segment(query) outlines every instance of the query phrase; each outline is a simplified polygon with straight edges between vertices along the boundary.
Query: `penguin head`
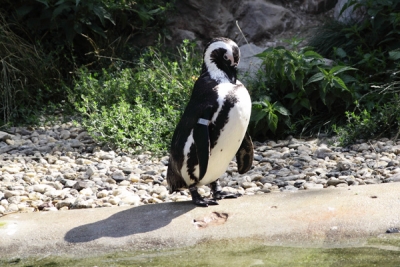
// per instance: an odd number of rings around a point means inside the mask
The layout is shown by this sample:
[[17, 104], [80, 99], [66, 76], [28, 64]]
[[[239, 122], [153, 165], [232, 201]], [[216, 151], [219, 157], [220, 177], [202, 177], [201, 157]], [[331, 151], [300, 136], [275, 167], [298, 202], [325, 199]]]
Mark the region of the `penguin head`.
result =
[[206, 46], [204, 52], [204, 59], [203, 72], [206, 71], [209, 73], [210, 77], [218, 82], [228, 82], [236, 84], [237, 74], [237, 66], [239, 62], [240, 56], [240, 50], [235, 42], [227, 38], [219, 37], [211, 40]]

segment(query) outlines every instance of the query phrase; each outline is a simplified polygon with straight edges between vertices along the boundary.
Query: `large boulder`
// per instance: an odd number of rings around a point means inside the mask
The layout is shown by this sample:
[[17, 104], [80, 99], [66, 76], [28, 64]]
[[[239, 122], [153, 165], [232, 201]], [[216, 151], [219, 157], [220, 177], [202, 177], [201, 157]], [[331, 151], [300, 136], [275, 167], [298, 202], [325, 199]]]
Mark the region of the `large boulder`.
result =
[[285, 7], [266, 2], [262, 0], [254, 0], [252, 1], [244, 1], [239, 7], [234, 16], [249, 42], [261, 45], [271, 39], [272, 36], [283, 32], [289, 29], [301, 27], [301, 23], [298, 17], [291, 11]]
[[349, 0], [338, 0], [338, 1], [334, 9], [334, 19], [343, 23], [348, 23], [359, 22], [363, 20], [366, 14], [365, 8], [360, 7], [355, 9], [351, 6], [343, 10], [342, 10], [344, 6]]
[[338, 0], [304, 0], [302, 4], [301, 5], [301, 9], [308, 13], [317, 14], [319, 14], [330, 10], [335, 7], [336, 4]]
[[[222, 36], [230, 38], [234, 40], [240, 45], [246, 44], [246, 40], [257, 45], [263, 46], [270, 40], [273, 35], [279, 34], [287, 30], [299, 28], [302, 26], [301, 18], [285, 7], [277, 1], [255, 0], [236, 1], [220, 0], [209, 1], [201, 0], [176, 0], [176, 9], [169, 19], [168, 26], [172, 33], [171, 40], [172, 44], [178, 44], [185, 38], [198, 40], [205, 42], [214, 37]], [[237, 23], [241, 29], [238, 28]]]
[[[240, 59], [240, 63], [238, 66], [239, 71], [242, 75], [243, 76], [254, 77], [259, 69], [260, 69], [262, 63], [262, 59], [254, 56], [261, 53], [268, 47], [261, 47], [257, 46], [252, 43], [249, 44], [247, 44], [240, 46], [240, 51], [241, 55]], [[270, 45], [273, 46], [273, 44]]]

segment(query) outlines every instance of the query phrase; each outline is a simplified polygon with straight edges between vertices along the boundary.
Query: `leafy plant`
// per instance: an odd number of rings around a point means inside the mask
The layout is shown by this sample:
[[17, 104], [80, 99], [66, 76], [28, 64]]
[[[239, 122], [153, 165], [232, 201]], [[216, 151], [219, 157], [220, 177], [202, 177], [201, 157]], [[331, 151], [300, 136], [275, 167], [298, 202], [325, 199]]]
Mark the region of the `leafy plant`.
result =
[[324, 56], [332, 58], [341, 63], [359, 69], [355, 77], [359, 82], [354, 85], [355, 107], [348, 110], [347, 115], [348, 120], [346, 125], [337, 125], [335, 131], [340, 134], [343, 144], [347, 144], [358, 138], [370, 138], [383, 135], [398, 137], [398, 114], [400, 102], [398, 98], [399, 91], [400, 43], [400, 0], [381, 1], [371, 0], [349, 0], [343, 7], [341, 13], [351, 8], [361, 15], [359, 20], [342, 23], [333, 21], [327, 23], [319, 29], [309, 43], [313, 47]]
[[[284, 121], [289, 128], [290, 126], [290, 121], [289, 119], [290, 113], [281, 103], [277, 102], [271, 103], [269, 97], [264, 96], [262, 100], [253, 102], [252, 111], [252, 120], [255, 124], [254, 127], [257, 128], [258, 123], [264, 119], [266, 119], [268, 128], [271, 132], [275, 133], [277, 129], [279, 121]], [[262, 130], [261, 128], [260, 131], [264, 131], [264, 135], [267, 129], [264, 125]]]
[[263, 100], [253, 102], [252, 129], [253, 135], [266, 136], [269, 131], [277, 135], [285, 134], [304, 133], [313, 129], [310, 125], [317, 123], [314, 119], [318, 118], [319, 123], [324, 123], [341, 112], [344, 116], [344, 111], [352, 104], [354, 96], [353, 85], [356, 81], [353, 77], [346, 73], [357, 69], [342, 65], [334, 65], [334, 62], [325, 59], [320, 55], [308, 47], [295, 50], [289, 50], [283, 47], [268, 49], [257, 56], [263, 60], [262, 69], [259, 75], [259, 82], [250, 86], [254, 98]]
[[102, 74], [90, 74], [86, 69], [82, 69], [74, 89], [70, 91], [70, 101], [75, 104], [76, 108], [83, 116], [82, 124], [98, 141], [115, 145], [120, 148], [136, 152], [143, 150], [149, 150], [159, 153], [166, 152], [176, 125], [188, 100], [196, 78], [200, 74], [201, 62], [201, 55], [195, 52], [194, 45], [186, 41], [178, 49], [178, 57], [161, 53], [158, 47], [150, 47], [144, 55], [140, 58], [136, 69], [123, 69], [109, 73], [104, 69]]
[[33, 1], [17, 0], [4, 0], [0, 7], [0, 71], [2, 75], [0, 93], [0, 111], [3, 115], [0, 124], [32, 123], [41, 112], [49, 105], [60, 106], [67, 97], [65, 87], [73, 87], [75, 75], [79, 75], [78, 69], [86, 68], [88, 72], [100, 72], [104, 68], [110, 72], [124, 68], [134, 68], [141, 48], [136, 46], [138, 38], [153, 40], [149, 35], [156, 36], [161, 32], [165, 24], [165, 11], [173, 8], [173, 3], [157, 0], [152, 1], [140, 0], [136, 1], [98, 0], [37, 0]]

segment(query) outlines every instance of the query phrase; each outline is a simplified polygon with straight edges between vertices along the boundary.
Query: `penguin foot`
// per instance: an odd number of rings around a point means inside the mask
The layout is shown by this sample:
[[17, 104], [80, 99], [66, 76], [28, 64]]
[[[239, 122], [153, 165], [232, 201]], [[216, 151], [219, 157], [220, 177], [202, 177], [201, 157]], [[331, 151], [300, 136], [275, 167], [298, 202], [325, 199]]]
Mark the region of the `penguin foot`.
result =
[[219, 205], [217, 201], [214, 199], [200, 198], [196, 198], [196, 199], [192, 197], [192, 202], [196, 205], [202, 207], [208, 207], [210, 205]]
[[210, 199], [204, 198], [198, 193], [196, 185], [195, 184], [190, 186], [189, 185], [189, 190], [192, 197], [192, 201], [195, 205], [203, 207], [207, 207], [210, 205], [218, 205], [218, 202], [214, 199], [216, 198]]
[[232, 193], [224, 191], [223, 191], [218, 179], [217, 180], [211, 183], [211, 188], [214, 200], [219, 200], [227, 198], [236, 198], [242, 196], [240, 193]]
[[237, 198], [243, 195], [239, 193], [232, 193], [224, 191], [216, 191], [214, 192], [213, 193], [213, 197], [215, 200], [219, 200], [227, 198]]

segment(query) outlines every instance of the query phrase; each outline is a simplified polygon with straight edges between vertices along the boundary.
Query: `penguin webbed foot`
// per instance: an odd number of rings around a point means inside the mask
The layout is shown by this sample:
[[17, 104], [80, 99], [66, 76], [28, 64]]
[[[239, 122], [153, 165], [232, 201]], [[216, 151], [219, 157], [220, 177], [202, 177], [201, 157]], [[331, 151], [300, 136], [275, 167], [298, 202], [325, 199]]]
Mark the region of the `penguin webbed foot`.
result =
[[224, 199], [227, 198], [237, 198], [243, 195], [239, 193], [234, 193], [223, 191], [222, 192], [222, 188], [219, 182], [219, 180], [215, 180], [217, 181], [210, 183], [213, 195], [213, 199], [218, 200]]
[[234, 193], [223, 191], [215, 191], [213, 194], [213, 198], [217, 200], [226, 199], [238, 198], [239, 197], [243, 195], [239, 193]]
[[218, 205], [218, 202], [214, 199], [209, 199], [201, 197], [202, 196], [198, 193], [197, 188], [195, 185], [191, 185], [189, 188], [192, 198], [192, 202], [196, 205], [202, 207], [207, 207], [210, 205]]
[[203, 197], [197, 198], [193, 198], [192, 196], [192, 202], [196, 205], [202, 207], [208, 207], [210, 205], [219, 205], [217, 201], [213, 199], [201, 198]]

